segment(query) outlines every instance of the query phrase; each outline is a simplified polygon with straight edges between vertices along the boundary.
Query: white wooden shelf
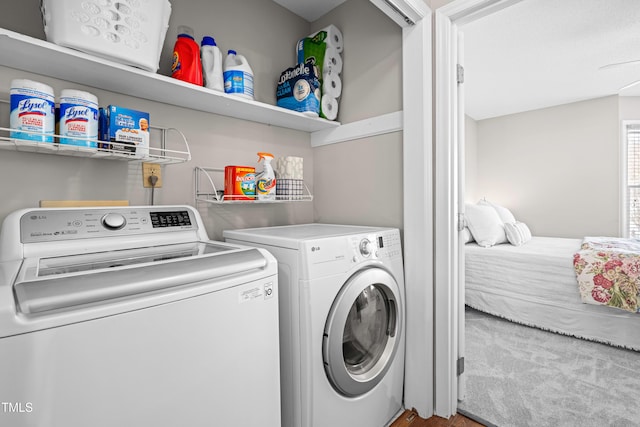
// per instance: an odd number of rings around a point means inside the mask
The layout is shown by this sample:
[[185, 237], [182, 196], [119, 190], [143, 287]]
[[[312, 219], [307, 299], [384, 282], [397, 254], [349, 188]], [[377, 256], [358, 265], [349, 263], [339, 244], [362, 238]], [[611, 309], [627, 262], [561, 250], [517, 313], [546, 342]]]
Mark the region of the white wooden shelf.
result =
[[224, 195], [222, 191], [218, 191], [211, 174], [220, 174], [224, 175], [224, 168], [200, 167], [194, 167], [195, 193], [195, 201], [205, 202], [211, 204], [227, 204], [232, 205], [245, 203], [250, 204], [279, 203], [313, 201], [313, 197], [305, 183], [304, 194], [298, 195], [278, 195], [272, 200], [259, 200], [254, 196], [249, 196], [251, 199], [239, 199], [238, 196], [228, 195]]
[[286, 128], [308, 132], [315, 132], [339, 127], [341, 123], [318, 118], [308, 117], [301, 113], [267, 104], [232, 96], [161, 75], [114, 62], [38, 39], [0, 28], [0, 65], [73, 82], [101, 89], [186, 108]]

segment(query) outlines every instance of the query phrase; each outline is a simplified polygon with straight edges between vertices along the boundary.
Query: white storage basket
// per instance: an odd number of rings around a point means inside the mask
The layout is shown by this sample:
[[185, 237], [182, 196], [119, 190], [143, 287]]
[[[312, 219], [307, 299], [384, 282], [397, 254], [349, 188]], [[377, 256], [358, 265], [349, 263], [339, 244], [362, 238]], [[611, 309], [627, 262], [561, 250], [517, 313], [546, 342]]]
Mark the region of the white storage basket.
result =
[[172, 6], [168, 0], [42, 0], [41, 5], [45, 34], [48, 41], [63, 46], [75, 49], [121, 63], [138, 67], [153, 72], [157, 72], [161, 52], [168, 26]]

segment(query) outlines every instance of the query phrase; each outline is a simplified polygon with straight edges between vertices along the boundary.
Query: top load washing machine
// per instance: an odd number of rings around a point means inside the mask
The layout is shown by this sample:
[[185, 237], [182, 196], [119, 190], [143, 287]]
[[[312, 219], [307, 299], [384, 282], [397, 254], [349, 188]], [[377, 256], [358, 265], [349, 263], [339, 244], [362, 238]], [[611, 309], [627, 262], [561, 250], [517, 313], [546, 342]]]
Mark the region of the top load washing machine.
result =
[[0, 236], [0, 396], [0, 426], [133, 427], [239, 425], [280, 427], [277, 271], [276, 261], [267, 251], [209, 240], [197, 211], [187, 206], [156, 206], [67, 209], [31, 209], [14, 212], [5, 219]]
[[381, 427], [390, 423], [402, 408], [404, 360], [404, 279], [400, 237], [398, 229], [320, 224], [299, 225], [224, 231], [224, 238], [229, 242], [265, 248], [278, 259], [280, 302], [281, 378], [282, 423], [286, 427], [327, 427], [356, 426]]

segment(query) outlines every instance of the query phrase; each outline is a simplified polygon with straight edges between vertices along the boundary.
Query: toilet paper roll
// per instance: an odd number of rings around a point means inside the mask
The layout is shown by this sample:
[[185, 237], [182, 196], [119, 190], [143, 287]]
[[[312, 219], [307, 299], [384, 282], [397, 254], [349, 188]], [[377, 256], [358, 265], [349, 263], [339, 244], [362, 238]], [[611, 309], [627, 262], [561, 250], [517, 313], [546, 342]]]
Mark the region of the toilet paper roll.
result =
[[322, 91], [323, 95], [328, 95], [332, 97], [337, 99], [341, 96], [342, 86], [341, 77], [336, 73], [332, 71], [324, 74], [322, 84]]
[[323, 63], [322, 73], [334, 72], [339, 75], [342, 71], [343, 66], [343, 62], [340, 54], [335, 48], [327, 47], [325, 53]]
[[344, 43], [343, 36], [340, 30], [334, 25], [330, 25], [328, 26], [309, 36], [309, 37], [313, 37], [320, 32], [325, 31], [327, 34], [325, 41], [327, 47], [331, 47], [336, 49], [338, 53], [342, 52], [344, 47]]
[[336, 120], [338, 113], [338, 104], [337, 99], [329, 95], [323, 95], [321, 102], [321, 116], [329, 120]]

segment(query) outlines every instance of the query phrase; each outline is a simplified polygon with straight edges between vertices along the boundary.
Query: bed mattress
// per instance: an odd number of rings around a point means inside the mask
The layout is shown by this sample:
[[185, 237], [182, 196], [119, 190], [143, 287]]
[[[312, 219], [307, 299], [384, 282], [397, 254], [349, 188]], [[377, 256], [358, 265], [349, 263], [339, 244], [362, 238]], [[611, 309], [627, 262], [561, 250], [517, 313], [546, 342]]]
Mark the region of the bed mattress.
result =
[[560, 333], [628, 348], [640, 351], [640, 315], [610, 307], [591, 305], [582, 303], [573, 265], [573, 256], [580, 248], [583, 239], [535, 237], [521, 247], [503, 243], [486, 249], [473, 243], [465, 245], [465, 303], [473, 308], [520, 323]]

